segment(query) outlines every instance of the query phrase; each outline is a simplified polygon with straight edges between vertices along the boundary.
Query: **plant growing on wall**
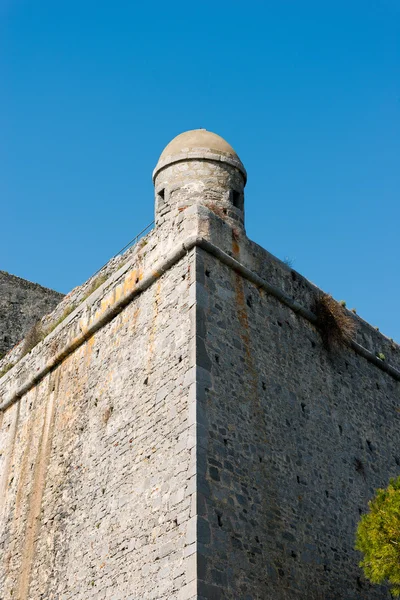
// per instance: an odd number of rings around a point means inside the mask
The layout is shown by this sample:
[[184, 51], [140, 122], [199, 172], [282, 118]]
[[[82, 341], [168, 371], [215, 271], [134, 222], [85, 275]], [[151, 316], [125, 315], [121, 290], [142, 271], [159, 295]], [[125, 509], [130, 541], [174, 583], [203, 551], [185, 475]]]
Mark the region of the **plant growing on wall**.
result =
[[360, 563], [365, 575], [372, 583], [381, 584], [387, 581], [391, 587], [391, 593], [393, 597], [400, 597], [400, 476], [396, 479], [391, 479], [387, 489], [378, 489], [374, 499], [369, 502], [369, 512], [362, 516], [357, 528], [355, 548], [364, 554], [363, 559]]
[[317, 324], [320, 330], [324, 345], [328, 348], [345, 344], [349, 342], [354, 334], [355, 330], [355, 322], [343, 305], [332, 298], [330, 294], [320, 293], [315, 302], [314, 310], [317, 317]]
[[8, 372], [14, 365], [13, 363], [7, 363], [0, 371], [0, 378]]
[[24, 340], [21, 353], [21, 357], [25, 356], [28, 353], [44, 338], [45, 334], [42, 328], [42, 325], [40, 321], [37, 321], [31, 328], [28, 332]]

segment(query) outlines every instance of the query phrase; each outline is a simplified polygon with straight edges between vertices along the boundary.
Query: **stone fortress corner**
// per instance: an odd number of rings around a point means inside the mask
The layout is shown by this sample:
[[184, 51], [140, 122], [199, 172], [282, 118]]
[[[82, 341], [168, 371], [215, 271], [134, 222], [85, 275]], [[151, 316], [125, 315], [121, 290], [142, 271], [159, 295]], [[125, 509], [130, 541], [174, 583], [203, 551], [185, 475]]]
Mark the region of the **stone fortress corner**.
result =
[[314, 307], [322, 291], [248, 238], [244, 229], [246, 171], [234, 149], [219, 136], [201, 128], [178, 135], [163, 151], [153, 173], [155, 192], [155, 227], [132, 248], [111, 260], [98, 274], [66, 296], [42, 321], [43, 338], [25, 355], [22, 342], [13, 347], [0, 363], [0, 599], [27, 600], [380, 600], [389, 596], [385, 587], [371, 587], [362, 577], [354, 547], [355, 526], [374, 491], [400, 472], [400, 347], [352, 313], [353, 335], [339, 348], [326, 348]]

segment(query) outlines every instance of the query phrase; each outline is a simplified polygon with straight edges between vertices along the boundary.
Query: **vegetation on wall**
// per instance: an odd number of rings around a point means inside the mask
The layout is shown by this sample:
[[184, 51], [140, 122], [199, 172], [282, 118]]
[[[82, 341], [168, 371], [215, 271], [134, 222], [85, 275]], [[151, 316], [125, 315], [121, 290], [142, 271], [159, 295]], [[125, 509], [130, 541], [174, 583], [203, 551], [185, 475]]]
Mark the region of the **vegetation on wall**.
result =
[[107, 275], [105, 274], [101, 274], [96, 277], [91, 284], [82, 299], [82, 301], [86, 300], [89, 296], [103, 284], [107, 279]]
[[28, 332], [23, 342], [21, 354], [21, 358], [27, 354], [44, 338], [45, 334], [42, 327], [41, 321], [37, 321], [31, 328]]
[[400, 597], [400, 476], [396, 479], [391, 479], [387, 489], [378, 489], [374, 499], [369, 502], [369, 512], [363, 515], [358, 525], [356, 536], [356, 549], [363, 553], [364, 557], [360, 564], [364, 571], [365, 576], [374, 584], [381, 584], [389, 581], [392, 597]]
[[4, 376], [14, 365], [13, 363], [7, 363], [0, 371], [0, 378]]
[[41, 321], [36, 322], [31, 328], [24, 339], [23, 342], [21, 354], [21, 358], [27, 354], [40, 342], [48, 335], [61, 323], [65, 320], [68, 315], [72, 313], [76, 306], [75, 304], [70, 304], [72, 305], [67, 306], [59, 318], [49, 324], [48, 326], [44, 327]]
[[[74, 311], [77, 305], [74, 303], [69, 304], [58, 318], [46, 326], [43, 325], [42, 321], [37, 321], [28, 332], [22, 343], [21, 358], [27, 354], [59, 325]], [[84, 301], [107, 280], [107, 276], [104, 274], [100, 274], [94, 279], [81, 301]], [[0, 371], [0, 377], [4, 375], [8, 370], [12, 368], [13, 364], [9, 363]], [[2, 357], [0, 354], [0, 360]]]
[[314, 307], [314, 311], [317, 317], [317, 324], [320, 330], [324, 345], [329, 348], [342, 345], [348, 343], [353, 337], [355, 330], [355, 322], [343, 305], [332, 298], [330, 294], [320, 293], [317, 298]]

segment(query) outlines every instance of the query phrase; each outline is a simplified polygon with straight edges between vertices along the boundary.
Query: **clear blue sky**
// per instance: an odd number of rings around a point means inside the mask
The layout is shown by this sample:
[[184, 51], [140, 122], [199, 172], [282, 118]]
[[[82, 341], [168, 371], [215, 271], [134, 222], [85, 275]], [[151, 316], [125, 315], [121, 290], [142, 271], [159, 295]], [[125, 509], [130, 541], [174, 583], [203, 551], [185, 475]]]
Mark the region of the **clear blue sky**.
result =
[[0, 268], [65, 293], [86, 279], [154, 217], [151, 172], [163, 147], [176, 135], [184, 130], [203, 127], [221, 134], [233, 145], [247, 168], [246, 222], [248, 235], [280, 258], [291, 257], [295, 268], [327, 292], [357, 308], [358, 314], [400, 342], [399, 279], [400, 243], [400, 0], [338, 0], [331, 2], [293, 0], [172, 2], [120, 0], [0, 0], [0, 189], [1, 205]]

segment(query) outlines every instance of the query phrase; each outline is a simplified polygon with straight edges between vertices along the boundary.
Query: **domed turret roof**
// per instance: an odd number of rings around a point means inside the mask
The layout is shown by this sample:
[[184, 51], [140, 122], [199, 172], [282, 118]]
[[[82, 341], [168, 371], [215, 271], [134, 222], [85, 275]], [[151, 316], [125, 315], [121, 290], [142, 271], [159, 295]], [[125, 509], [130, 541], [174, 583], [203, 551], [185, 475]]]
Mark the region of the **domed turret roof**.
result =
[[182, 152], [187, 153], [196, 148], [202, 148], [229, 155], [238, 158], [236, 153], [232, 147], [220, 136], [205, 129], [196, 129], [181, 133], [172, 140], [165, 148], [160, 157], [160, 161], [170, 155], [175, 155]]
[[159, 171], [166, 166], [171, 163], [199, 158], [213, 160], [222, 161], [237, 167], [243, 174], [246, 181], [246, 171], [234, 149], [220, 136], [205, 129], [196, 129], [184, 132], [175, 137], [165, 148], [161, 154], [158, 162], [153, 174], [153, 180]]

